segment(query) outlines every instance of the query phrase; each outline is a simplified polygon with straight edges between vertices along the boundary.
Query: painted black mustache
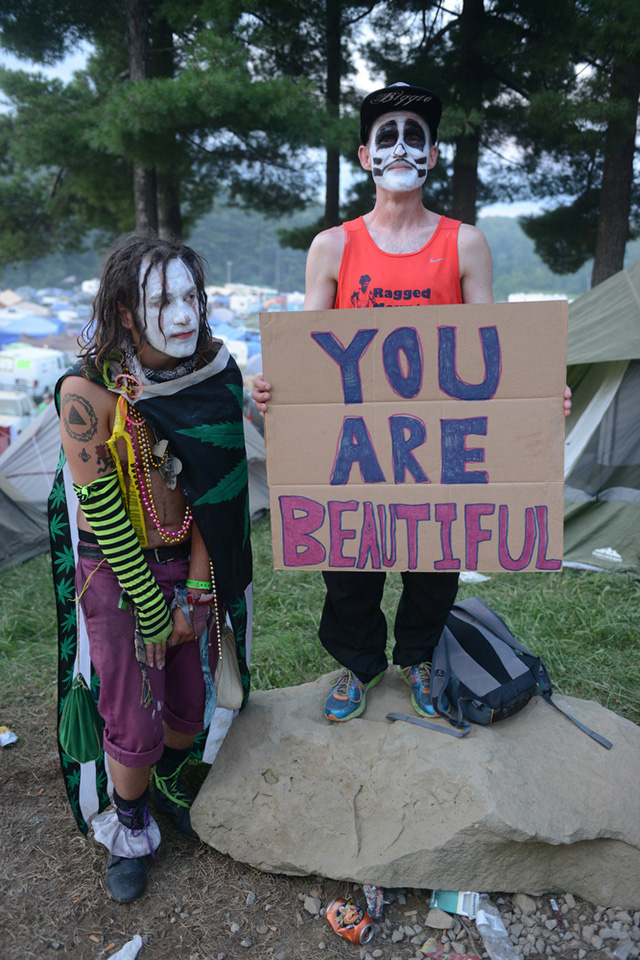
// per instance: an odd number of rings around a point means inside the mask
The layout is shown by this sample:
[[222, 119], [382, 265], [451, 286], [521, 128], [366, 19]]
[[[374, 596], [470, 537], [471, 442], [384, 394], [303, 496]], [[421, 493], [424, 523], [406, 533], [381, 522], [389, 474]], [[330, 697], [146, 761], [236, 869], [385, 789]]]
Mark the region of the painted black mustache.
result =
[[[393, 163], [400, 162], [404, 162], [411, 166], [415, 166], [419, 178], [426, 177], [426, 167], [427, 157], [423, 156], [418, 158], [414, 161], [408, 158], [400, 157], [395, 157], [386, 164], [387, 167]], [[384, 171], [382, 168], [382, 158], [378, 157], [372, 157], [372, 173], [374, 177], [379, 177], [383, 175]]]

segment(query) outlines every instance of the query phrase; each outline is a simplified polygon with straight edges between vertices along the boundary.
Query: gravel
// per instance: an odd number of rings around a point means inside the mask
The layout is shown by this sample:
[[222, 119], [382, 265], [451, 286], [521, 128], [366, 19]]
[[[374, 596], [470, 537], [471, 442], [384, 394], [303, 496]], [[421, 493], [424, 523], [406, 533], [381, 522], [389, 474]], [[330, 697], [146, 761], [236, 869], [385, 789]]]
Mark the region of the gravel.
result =
[[[540, 960], [548, 957], [557, 960], [636, 960], [640, 955], [640, 911], [595, 906], [579, 900], [570, 894], [555, 896], [556, 913], [548, 896], [538, 897], [522, 894], [491, 894], [491, 899], [497, 905], [515, 951], [519, 957]], [[360, 947], [359, 960], [370, 960], [379, 957], [389, 960], [428, 960], [428, 954], [419, 949], [433, 937], [453, 960], [461, 953], [486, 958], [487, 954], [473, 919], [450, 914], [448, 921], [443, 917], [443, 928], [437, 930], [427, 918], [431, 914], [428, 891], [407, 891], [413, 902], [416, 897], [422, 909], [406, 911], [411, 914], [411, 923], [407, 922], [402, 903], [385, 904], [383, 917], [377, 921], [379, 930], [368, 944]], [[359, 885], [353, 884], [353, 903], [364, 906], [364, 895]], [[320, 916], [324, 916], [326, 904], [320, 909]], [[450, 922], [449, 929], [444, 927], [444, 922]]]

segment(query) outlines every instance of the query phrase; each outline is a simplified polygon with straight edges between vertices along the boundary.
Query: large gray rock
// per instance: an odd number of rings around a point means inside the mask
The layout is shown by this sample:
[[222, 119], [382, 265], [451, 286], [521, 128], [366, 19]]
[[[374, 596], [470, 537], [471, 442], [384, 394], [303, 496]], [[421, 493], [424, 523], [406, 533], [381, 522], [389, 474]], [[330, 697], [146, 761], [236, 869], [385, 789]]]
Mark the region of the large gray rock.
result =
[[435, 888], [529, 893], [568, 892], [601, 905], [640, 909], [640, 728], [592, 702], [557, 696], [557, 702], [614, 743], [608, 752], [538, 697], [518, 715], [491, 727], [473, 726], [471, 734], [460, 741], [405, 722], [387, 721], [387, 712], [412, 713], [407, 688], [390, 668], [381, 684], [370, 692], [364, 716], [341, 725], [324, 720], [322, 707], [335, 673], [303, 686], [253, 693], [247, 706], [234, 722], [192, 809], [192, 822], [200, 837], [215, 849], [256, 868], [277, 873], [321, 876], [391, 887]]

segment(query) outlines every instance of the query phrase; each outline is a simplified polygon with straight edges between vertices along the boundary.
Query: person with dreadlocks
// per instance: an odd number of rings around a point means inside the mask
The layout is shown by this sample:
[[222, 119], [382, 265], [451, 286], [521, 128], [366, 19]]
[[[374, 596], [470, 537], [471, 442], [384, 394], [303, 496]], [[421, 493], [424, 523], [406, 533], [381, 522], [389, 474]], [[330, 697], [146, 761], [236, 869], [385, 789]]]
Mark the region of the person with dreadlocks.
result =
[[[198, 840], [188, 815], [193, 796], [182, 775], [196, 737], [209, 725], [215, 706], [214, 673], [225, 619], [234, 631], [245, 700], [249, 689], [248, 667], [251, 564], [240, 370], [222, 343], [212, 338], [207, 322], [203, 261], [192, 249], [175, 242], [131, 235], [115, 244], [107, 255], [79, 360], [60, 380], [56, 392], [64, 457], [49, 500], [54, 570], [66, 572], [73, 549], [76, 594], [57, 583], [60, 642], [60, 701], [62, 707], [74, 673], [83, 667], [91, 672], [92, 689], [99, 688], [98, 711], [104, 721], [103, 746], [113, 787], [113, 809], [102, 813], [110, 803], [103, 759], [92, 765], [75, 761], [60, 747], [66, 785], [80, 828], [86, 833], [91, 818], [96, 838], [107, 847], [106, 888], [111, 898], [124, 903], [141, 897], [146, 885], [145, 855], [153, 854], [160, 841], [159, 827], [148, 809], [148, 800], [186, 836]], [[87, 652], [81, 652], [81, 632], [85, 631]], [[86, 792], [95, 793], [92, 810]], [[78, 509], [70, 508], [74, 493]]]

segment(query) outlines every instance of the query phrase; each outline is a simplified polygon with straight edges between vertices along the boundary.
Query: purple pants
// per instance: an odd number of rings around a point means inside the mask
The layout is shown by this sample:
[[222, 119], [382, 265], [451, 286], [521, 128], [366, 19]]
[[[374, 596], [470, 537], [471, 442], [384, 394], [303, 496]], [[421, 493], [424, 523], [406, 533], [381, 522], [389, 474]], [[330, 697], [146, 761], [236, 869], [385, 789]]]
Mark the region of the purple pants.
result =
[[[153, 701], [149, 707], [141, 707], [142, 672], [134, 652], [134, 618], [130, 608], [118, 609], [121, 588], [108, 562], [79, 558], [76, 573], [76, 589], [79, 596], [88, 578], [92, 575], [88, 585], [80, 600], [88, 634], [91, 660], [100, 679], [99, 712], [105, 721], [104, 748], [107, 755], [127, 767], [154, 765], [163, 753], [164, 735], [163, 721], [174, 731], [194, 736], [203, 729], [205, 693], [198, 646], [195, 641], [167, 648], [165, 668], [146, 667], [153, 694]], [[184, 582], [188, 575], [189, 559], [182, 558], [163, 563], [148, 561], [149, 567], [165, 598], [171, 602], [176, 582]]]

